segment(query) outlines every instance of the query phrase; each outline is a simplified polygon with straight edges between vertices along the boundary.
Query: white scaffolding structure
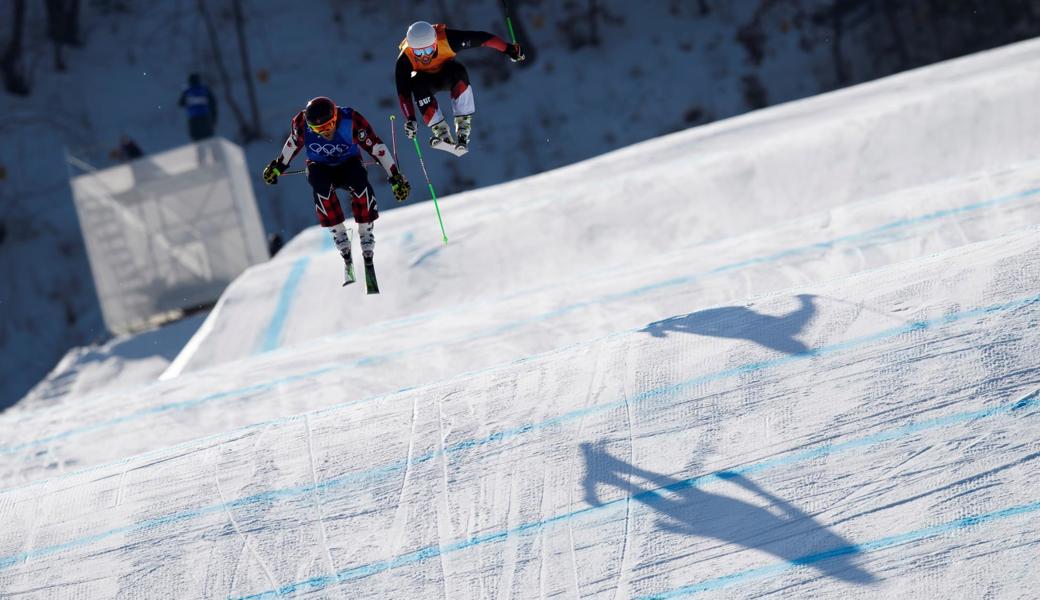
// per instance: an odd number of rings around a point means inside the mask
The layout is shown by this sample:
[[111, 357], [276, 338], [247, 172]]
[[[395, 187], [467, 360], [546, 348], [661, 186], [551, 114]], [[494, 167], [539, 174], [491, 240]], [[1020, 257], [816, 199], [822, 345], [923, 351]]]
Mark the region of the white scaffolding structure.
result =
[[265, 238], [242, 149], [227, 140], [215, 138], [105, 169], [91, 171], [70, 179], [75, 203], [106, 326], [116, 335], [141, 330], [215, 302], [226, 286], [247, 267], [268, 259]]

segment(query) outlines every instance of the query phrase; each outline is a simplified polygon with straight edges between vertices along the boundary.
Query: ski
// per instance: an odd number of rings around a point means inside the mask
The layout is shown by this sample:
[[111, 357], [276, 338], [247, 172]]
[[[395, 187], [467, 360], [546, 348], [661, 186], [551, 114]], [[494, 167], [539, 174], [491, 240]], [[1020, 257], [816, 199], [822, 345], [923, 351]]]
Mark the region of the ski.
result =
[[352, 245], [352, 236], [353, 232], [351, 228], [346, 228], [347, 240], [347, 253], [341, 257], [343, 257], [345, 264], [344, 281], [342, 285], [344, 287], [356, 281], [356, 277], [352, 257], [352, 253], [350, 249]]
[[348, 256], [345, 259], [345, 279], [342, 285], [344, 287], [356, 281], [355, 271], [352, 260]]
[[460, 157], [468, 152], [468, 148], [458, 146], [449, 142], [444, 141], [438, 138], [433, 138], [430, 143], [432, 148], [447, 152]]
[[380, 294], [372, 258], [366, 257], [364, 261], [367, 292], [369, 294]]

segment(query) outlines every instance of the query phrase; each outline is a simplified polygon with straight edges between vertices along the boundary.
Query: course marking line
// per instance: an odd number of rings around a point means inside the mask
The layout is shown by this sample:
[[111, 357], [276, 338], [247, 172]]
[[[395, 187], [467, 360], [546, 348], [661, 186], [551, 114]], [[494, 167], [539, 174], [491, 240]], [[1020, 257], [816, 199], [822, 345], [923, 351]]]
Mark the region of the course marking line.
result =
[[[402, 460], [368, 470], [347, 474], [318, 483], [263, 492], [222, 504], [165, 515], [54, 546], [29, 551], [0, 559], [0, 569], [34, 557], [48, 555], [87, 545], [113, 535], [154, 527], [197, 517], [202, 515], [285, 498], [292, 498], [342, 487], [352, 483], [384, 477], [401, 471], [409, 465], [416, 465], [449, 455], [509, 439], [531, 432], [555, 426], [596, 413], [612, 410], [632, 403], [636, 407], [656, 397], [672, 395], [703, 383], [782, 365], [795, 361], [833, 354], [877, 341], [912, 332], [923, 331], [977, 317], [1016, 309], [1040, 302], [1040, 295], [947, 315], [928, 321], [921, 321], [802, 353], [749, 364], [647, 391], [630, 398], [574, 411], [537, 423], [530, 423], [494, 433], [484, 438], [465, 440], [408, 460]], [[1020, 409], [1031, 404], [1036, 398], [1035, 394], [1022, 401], [982, 412]], [[979, 418], [980, 410], [956, 417], [961, 420]], [[826, 450], [817, 449], [797, 454], [809, 456]], [[949, 418], [925, 423], [946, 422]], [[585, 509], [574, 514], [589, 512]]]
[[[862, 438], [823, 446], [786, 456], [692, 478], [559, 515], [542, 520], [524, 523], [514, 528], [489, 533], [441, 546], [429, 546], [388, 559], [342, 570], [332, 575], [315, 577], [251, 595], [235, 597], [235, 600], [256, 600], [290, 594], [303, 590], [312, 591], [341, 581], [365, 577], [480, 545], [503, 541], [511, 537], [532, 533], [563, 522], [608, 509], [623, 509], [629, 500], [655, 499], [662, 492], [701, 487], [707, 484], [836, 454], [840, 452], [872, 446], [929, 430], [1036, 407], [1040, 398], [1040, 392], [1034, 392], [1016, 401], [987, 409], [942, 417], [893, 429]], [[839, 549], [817, 554], [817, 561], [851, 552]], [[801, 560], [795, 564], [784, 564], [769, 568], [783, 570], [803, 565]], [[720, 578], [727, 586], [737, 580], [732, 576]], [[868, 548], [869, 543], [855, 547]]]

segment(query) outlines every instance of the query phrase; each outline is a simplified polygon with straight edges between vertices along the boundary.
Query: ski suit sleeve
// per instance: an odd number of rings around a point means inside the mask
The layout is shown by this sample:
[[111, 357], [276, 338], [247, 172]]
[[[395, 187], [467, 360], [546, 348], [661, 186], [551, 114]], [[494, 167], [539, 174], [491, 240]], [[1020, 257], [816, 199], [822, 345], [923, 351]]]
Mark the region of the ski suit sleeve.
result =
[[278, 159], [283, 165], [287, 167], [291, 161], [300, 151], [302, 147], [304, 138], [305, 117], [302, 110], [292, 120], [290, 133], [284, 144]]
[[483, 31], [474, 31], [446, 29], [445, 33], [448, 43], [454, 51], [458, 52], [465, 49], [480, 47], [487, 47], [495, 49], [502, 53], [505, 53], [508, 45], [504, 40], [493, 34]]
[[399, 56], [395, 66], [395, 79], [399, 102], [403, 115], [407, 121], [416, 119], [411, 88], [411, 75], [412, 69], [411, 64], [406, 56], [402, 52]]
[[388, 148], [374, 131], [367, 119], [357, 111], [353, 109], [352, 113], [353, 127], [353, 140], [370, 154], [384, 169], [389, 177], [393, 177], [398, 170], [394, 160]]

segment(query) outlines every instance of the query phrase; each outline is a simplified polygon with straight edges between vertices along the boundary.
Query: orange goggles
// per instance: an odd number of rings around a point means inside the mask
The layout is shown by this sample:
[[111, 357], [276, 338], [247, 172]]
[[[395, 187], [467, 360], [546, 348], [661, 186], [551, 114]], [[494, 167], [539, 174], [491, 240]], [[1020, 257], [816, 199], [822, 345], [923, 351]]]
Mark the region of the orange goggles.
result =
[[426, 47], [420, 48], [412, 48], [412, 51], [415, 56], [420, 58], [430, 56], [435, 52], [437, 43]]
[[315, 133], [325, 136], [332, 134], [336, 130], [337, 120], [335, 116], [333, 118], [321, 124], [316, 125], [308, 123], [308, 127]]

